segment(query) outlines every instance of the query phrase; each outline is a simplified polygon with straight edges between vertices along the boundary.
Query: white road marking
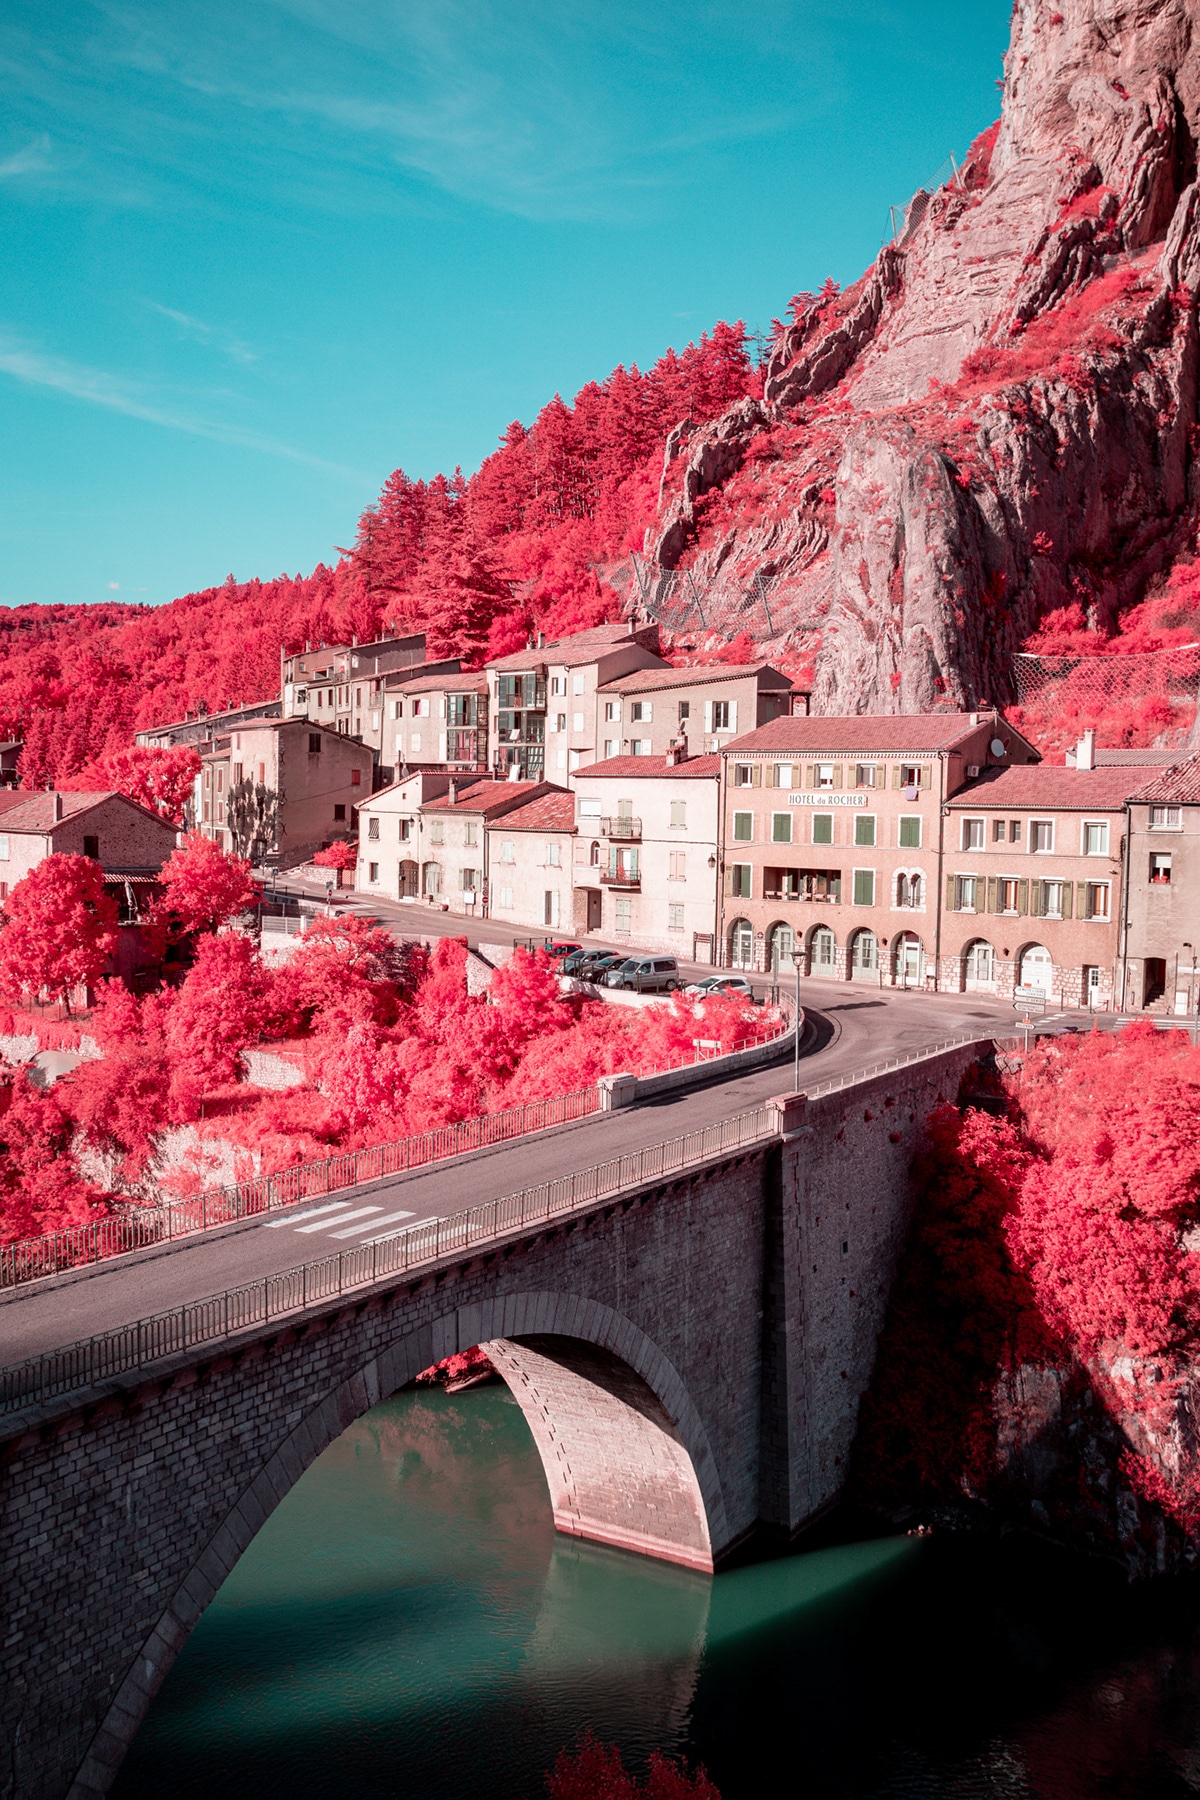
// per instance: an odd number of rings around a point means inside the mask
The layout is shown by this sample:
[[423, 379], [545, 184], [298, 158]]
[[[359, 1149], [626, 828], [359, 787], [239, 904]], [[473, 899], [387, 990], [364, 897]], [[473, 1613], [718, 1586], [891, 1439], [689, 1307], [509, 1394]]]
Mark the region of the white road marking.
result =
[[335, 1211], [342, 1212], [352, 1204], [348, 1201], [331, 1202], [296, 1214], [269, 1221], [264, 1228], [277, 1229], [295, 1225], [301, 1220], [313, 1218], [319, 1214], [325, 1214]]
[[314, 1224], [298, 1227], [298, 1235], [310, 1234], [329, 1229], [332, 1225], [339, 1225], [355, 1218], [364, 1217], [369, 1214], [378, 1213], [384, 1210], [379, 1206], [366, 1206], [347, 1213], [340, 1213], [337, 1217], [323, 1219]]
[[[410, 1219], [415, 1215], [410, 1211], [398, 1211], [373, 1220], [366, 1224], [357, 1224], [344, 1231], [340, 1230], [332, 1233], [333, 1238], [347, 1238], [357, 1236], [366, 1231], [374, 1230], [378, 1226], [389, 1224], [401, 1220]], [[339, 1219], [332, 1222], [340, 1225], [343, 1221]]]
[[[403, 1233], [408, 1227], [398, 1226], [395, 1230], [383, 1233], [379, 1236], [363, 1240], [367, 1243], [383, 1242]], [[417, 1225], [424, 1225], [436, 1223], [440, 1215], [432, 1215], [420, 1219]], [[367, 1229], [372, 1229], [376, 1226], [386, 1221], [374, 1221]]]

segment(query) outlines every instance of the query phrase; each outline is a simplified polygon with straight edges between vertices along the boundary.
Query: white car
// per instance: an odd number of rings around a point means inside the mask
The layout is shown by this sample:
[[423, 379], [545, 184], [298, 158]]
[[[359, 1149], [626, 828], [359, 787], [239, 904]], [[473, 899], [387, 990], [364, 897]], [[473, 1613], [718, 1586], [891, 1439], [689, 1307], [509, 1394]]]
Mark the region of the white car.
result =
[[715, 994], [728, 994], [753, 1001], [758, 1000], [751, 984], [744, 976], [714, 976], [690, 985], [684, 990], [688, 996], [699, 998], [706, 998]]

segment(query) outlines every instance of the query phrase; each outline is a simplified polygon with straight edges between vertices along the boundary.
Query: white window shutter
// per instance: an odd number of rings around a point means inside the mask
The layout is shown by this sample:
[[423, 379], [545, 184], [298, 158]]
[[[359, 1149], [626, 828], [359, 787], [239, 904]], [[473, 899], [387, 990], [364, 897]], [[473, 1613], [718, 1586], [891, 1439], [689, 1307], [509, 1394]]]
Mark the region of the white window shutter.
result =
[[446, 761], [447, 743], [447, 735], [444, 731], [439, 734], [439, 761]]
[[704, 701], [704, 729], [707, 734], [712, 731], [712, 701]]
[[643, 708], [643, 718], [645, 722], [651, 722], [653, 717], [653, 707], [651, 702], [645, 702]]
[[729, 728], [735, 732], [737, 728], [737, 704], [736, 700], [730, 700], [728, 704], [729, 706]]

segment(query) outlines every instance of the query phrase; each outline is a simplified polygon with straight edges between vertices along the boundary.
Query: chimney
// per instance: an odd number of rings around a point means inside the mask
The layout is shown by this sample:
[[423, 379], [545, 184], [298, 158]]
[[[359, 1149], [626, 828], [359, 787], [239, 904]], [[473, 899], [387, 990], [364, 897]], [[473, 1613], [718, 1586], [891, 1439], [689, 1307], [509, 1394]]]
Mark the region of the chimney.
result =
[[1093, 770], [1095, 766], [1095, 747], [1096, 733], [1094, 729], [1088, 729], [1083, 733], [1078, 742], [1075, 755], [1075, 767], [1080, 770]]
[[538, 631], [536, 635], [536, 648], [540, 650], [545, 647], [546, 640], [544, 631]]
[[60, 822], [63, 817], [63, 799], [62, 794], [56, 791], [53, 796], [54, 802], [54, 818], [55, 822]]
[[455, 780], [451, 779], [448, 786], [448, 803], [452, 806], [456, 804], [457, 800], [457, 785]]

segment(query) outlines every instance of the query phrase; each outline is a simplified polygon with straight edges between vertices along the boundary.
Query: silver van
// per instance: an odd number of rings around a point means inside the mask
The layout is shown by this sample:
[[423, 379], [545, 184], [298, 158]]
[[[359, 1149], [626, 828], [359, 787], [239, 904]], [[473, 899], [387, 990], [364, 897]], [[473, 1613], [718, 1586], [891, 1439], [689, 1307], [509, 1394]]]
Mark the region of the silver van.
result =
[[675, 991], [681, 983], [676, 958], [639, 956], [629, 958], [607, 972], [603, 979], [608, 987], [632, 989], [639, 992], [658, 993]]

